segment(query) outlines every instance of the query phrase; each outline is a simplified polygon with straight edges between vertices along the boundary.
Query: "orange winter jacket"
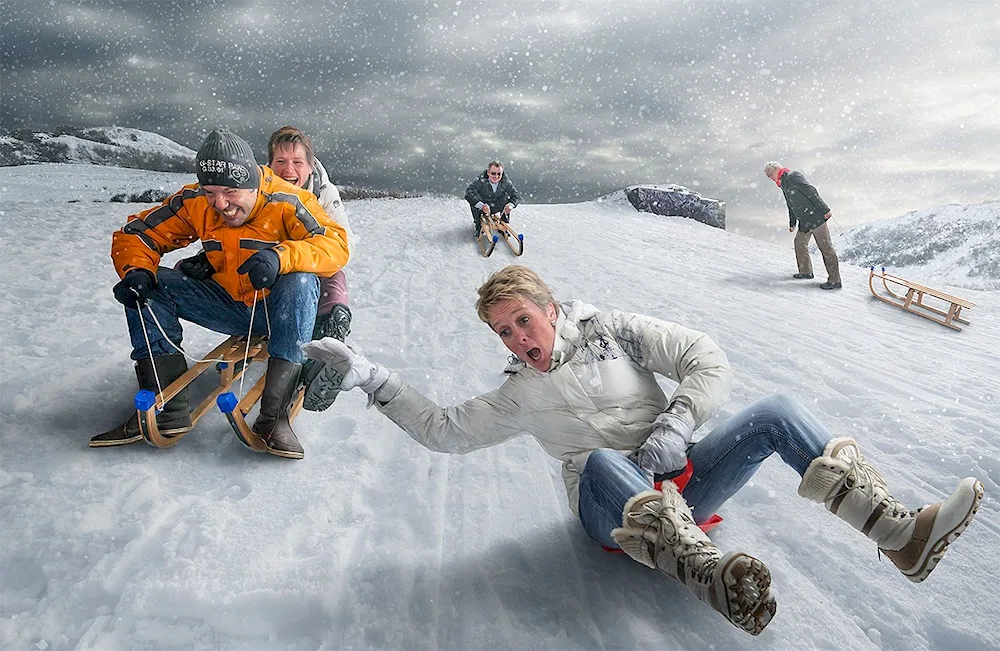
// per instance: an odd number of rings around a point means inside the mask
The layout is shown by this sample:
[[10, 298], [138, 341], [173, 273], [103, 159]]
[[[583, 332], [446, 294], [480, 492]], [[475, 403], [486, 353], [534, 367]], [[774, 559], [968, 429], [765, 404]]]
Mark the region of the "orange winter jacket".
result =
[[210, 262], [216, 271], [213, 277], [234, 299], [252, 305], [254, 298], [254, 290], [247, 275], [237, 273], [237, 268], [257, 251], [269, 248], [279, 254], [280, 273], [307, 272], [329, 277], [342, 268], [350, 257], [344, 229], [326, 214], [313, 194], [282, 179], [266, 166], [260, 166], [261, 179], [257, 201], [248, 220], [239, 227], [228, 226], [216, 213], [198, 184], [186, 185], [178, 192], [165, 199], [160, 206], [129, 216], [125, 226], [113, 234], [111, 255], [116, 270], [122, 278], [130, 269], [143, 268], [155, 274], [161, 256], [170, 251], [182, 248], [200, 239]]

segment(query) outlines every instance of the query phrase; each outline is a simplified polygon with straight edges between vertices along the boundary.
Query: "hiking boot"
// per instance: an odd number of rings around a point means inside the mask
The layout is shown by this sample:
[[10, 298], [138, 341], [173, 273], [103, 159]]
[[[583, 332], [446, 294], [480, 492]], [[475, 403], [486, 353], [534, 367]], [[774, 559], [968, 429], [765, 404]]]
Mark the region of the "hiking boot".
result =
[[[159, 395], [160, 388], [157, 384], [157, 377], [162, 388], [166, 388], [187, 371], [187, 363], [183, 354], [174, 354], [141, 359], [135, 362], [135, 372], [140, 390], [148, 390]], [[185, 433], [191, 430], [193, 424], [190, 413], [186, 387], [166, 404], [156, 416], [157, 430], [163, 435], [167, 437]], [[142, 440], [143, 436], [139, 426], [138, 413], [133, 413], [126, 422], [108, 431], [91, 438], [88, 447], [111, 447], [129, 444]]]
[[813, 460], [804, 474], [798, 490], [800, 496], [825, 504], [827, 509], [875, 542], [879, 548], [907, 578], [914, 582], [923, 582], [946, 552], [949, 546], [973, 520], [984, 493], [983, 484], [972, 477], [961, 480], [952, 495], [943, 501], [914, 510], [909, 510], [889, 494], [885, 480], [863, 457], [855, 441], [849, 438], [836, 438], [828, 443], [822, 456]]
[[[333, 369], [327, 369], [325, 363], [315, 360], [307, 360], [303, 365], [300, 382], [305, 388], [303, 407], [310, 411], [323, 411], [331, 406], [339, 393], [339, 388], [343, 377]], [[329, 336], [345, 342], [347, 335], [351, 332], [350, 328], [352, 316], [348, 306], [336, 303], [321, 326], [319, 316], [313, 334], [314, 340]]]
[[260, 402], [260, 412], [252, 428], [253, 432], [264, 442], [269, 453], [286, 458], [300, 459], [304, 457], [304, 450], [298, 441], [290, 425], [289, 414], [299, 381], [301, 365], [278, 358], [268, 358], [268, 363], [264, 387]]
[[310, 376], [303, 377], [302, 383], [305, 387], [305, 391], [303, 403], [303, 408], [309, 411], [323, 411], [327, 409], [333, 404], [340, 392], [340, 387], [344, 376], [333, 367], [317, 361], [313, 367], [314, 371]]
[[821, 289], [825, 290], [842, 289], [842, 283], [840, 282], [826, 282], [819, 285]]
[[635, 560], [681, 582], [700, 600], [712, 607], [734, 625], [753, 635], [759, 635], [770, 622], [776, 611], [776, 603], [769, 591], [771, 579], [768, 569], [762, 562], [742, 552], [731, 552], [723, 555], [694, 521], [688, 506], [671, 482], [666, 482], [662, 491], [646, 491], [635, 496], [626, 503], [621, 528], [613, 530], [612, 535], [623, 551]]
[[793, 279], [812, 279], [814, 278], [814, 274], [810, 273], [808, 274], [800, 273], [796, 273], [792, 275]]
[[341, 341], [345, 341], [347, 336], [351, 331], [352, 314], [348, 306], [340, 303], [336, 303], [327, 314], [318, 315], [316, 319], [312, 336], [313, 340], [321, 339], [330, 336], [334, 337]]

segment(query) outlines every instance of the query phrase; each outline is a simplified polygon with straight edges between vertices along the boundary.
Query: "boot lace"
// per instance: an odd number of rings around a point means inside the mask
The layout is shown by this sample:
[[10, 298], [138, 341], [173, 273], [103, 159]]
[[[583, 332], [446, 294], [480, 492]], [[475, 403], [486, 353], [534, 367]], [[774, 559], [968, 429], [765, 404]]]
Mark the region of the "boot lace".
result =
[[[688, 514], [668, 505], [661, 508], [646, 525], [647, 530], [656, 527], [658, 553], [673, 552], [677, 561], [689, 578], [703, 584], [711, 583], [720, 555], [717, 548], [702, 534]], [[682, 539], [684, 533], [688, 533], [687, 540]], [[684, 523], [678, 528], [677, 522]], [[632, 517], [644, 514], [637, 513]], [[690, 535], [696, 531], [695, 536]]]
[[838, 494], [845, 494], [853, 488], [857, 488], [864, 491], [874, 500], [876, 496], [875, 489], [882, 488], [882, 498], [879, 504], [884, 507], [883, 517], [898, 519], [913, 517], [921, 511], [923, 507], [916, 509], [908, 509], [885, 490], [886, 486], [885, 480], [875, 468], [865, 462], [862, 457], [852, 457], [850, 461], [851, 467]]

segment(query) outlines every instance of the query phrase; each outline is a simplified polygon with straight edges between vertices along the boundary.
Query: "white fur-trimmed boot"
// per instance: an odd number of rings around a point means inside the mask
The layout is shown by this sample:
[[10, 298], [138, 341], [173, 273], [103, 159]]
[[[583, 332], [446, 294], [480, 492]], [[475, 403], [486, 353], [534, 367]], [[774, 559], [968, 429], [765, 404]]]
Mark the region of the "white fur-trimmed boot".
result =
[[914, 582], [921, 582], [927, 577], [944, 555], [950, 543], [962, 533], [975, 516], [984, 492], [982, 483], [974, 478], [962, 479], [953, 494], [944, 501], [909, 511], [889, 493], [884, 479], [863, 457], [855, 441], [850, 438], [836, 438], [828, 443], [822, 456], [813, 460], [804, 475], [798, 489], [800, 496], [826, 505], [827, 509], [876, 542], [879, 548], [907, 578]]
[[631, 498], [624, 507], [622, 527], [614, 530], [612, 535], [623, 551], [637, 561], [683, 583], [700, 600], [708, 604], [736, 626], [753, 635], [759, 635], [775, 615], [776, 603], [769, 591], [771, 578], [768, 570], [762, 562], [742, 552], [731, 552], [723, 555], [694, 521], [689, 508], [672, 483], [664, 482], [662, 491], [646, 491]]

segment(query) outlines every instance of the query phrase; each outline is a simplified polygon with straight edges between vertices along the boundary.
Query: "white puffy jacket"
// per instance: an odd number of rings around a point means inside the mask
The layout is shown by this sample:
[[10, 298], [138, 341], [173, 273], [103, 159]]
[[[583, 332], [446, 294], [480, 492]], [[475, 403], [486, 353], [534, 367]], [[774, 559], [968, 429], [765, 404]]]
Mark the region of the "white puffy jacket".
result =
[[327, 172], [322, 164], [318, 159], [314, 158], [313, 163], [313, 171], [304, 187], [315, 195], [326, 213], [337, 223], [343, 227], [346, 232], [347, 241], [349, 250], [353, 250], [354, 235], [350, 227], [345, 208], [337, 187], [330, 179]]
[[[652, 431], [653, 421], [674, 398], [686, 397], [695, 429], [707, 420], [728, 398], [732, 376], [726, 355], [706, 334], [646, 316], [618, 311], [602, 312], [584, 302], [563, 303], [558, 317], [552, 365], [547, 373], [528, 366], [521, 367], [499, 388], [454, 407], [442, 408], [402, 381], [395, 372], [375, 395], [375, 406], [421, 445], [438, 452], [465, 453], [503, 442], [521, 434], [531, 434], [549, 454], [563, 462], [562, 472], [572, 511], [578, 513], [579, 479], [591, 451], [601, 448], [630, 451], [641, 445]], [[679, 383], [669, 400], [656, 382], [654, 371]]]

